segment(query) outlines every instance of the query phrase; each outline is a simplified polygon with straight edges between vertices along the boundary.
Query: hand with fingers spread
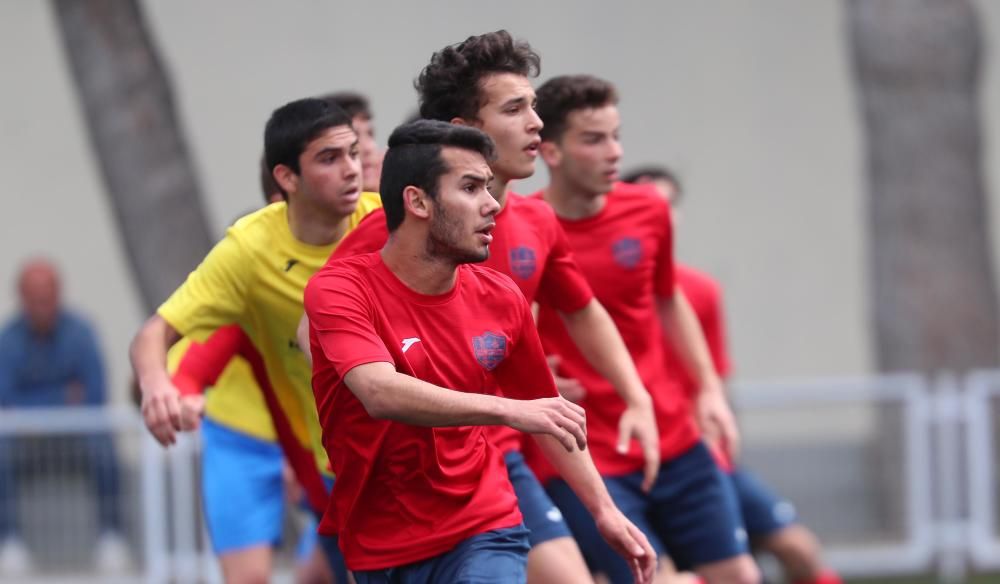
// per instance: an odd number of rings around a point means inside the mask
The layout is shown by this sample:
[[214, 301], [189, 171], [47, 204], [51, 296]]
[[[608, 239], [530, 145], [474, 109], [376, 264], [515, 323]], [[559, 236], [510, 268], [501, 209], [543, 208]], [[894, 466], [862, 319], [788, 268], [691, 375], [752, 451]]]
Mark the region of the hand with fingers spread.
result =
[[656, 554], [645, 535], [615, 507], [595, 518], [597, 528], [607, 543], [619, 554], [624, 558], [632, 570], [634, 581], [638, 584], [652, 584], [656, 571], [657, 559]]
[[728, 456], [729, 460], [735, 462], [739, 452], [739, 434], [733, 413], [720, 382], [702, 388], [698, 397], [697, 410], [698, 422], [706, 442], [711, 446], [718, 448]]
[[644, 461], [643, 480], [641, 487], [643, 491], [648, 493], [652, 487], [658, 473], [661, 461], [659, 439], [659, 434], [651, 399], [641, 404], [630, 404], [619, 418], [619, 435], [617, 451], [622, 454], [627, 454], [632, 438], [638, 441], [643, 454]]
[[586, 390], [578, 380], [560, 376], [559, 371], [559, 366], [561, 362], [561, 358], [557, 355], [549, 355], [546, 358], [558, 391], [561, 396], [574, 403], [580, 403], [586, 395]]
[[176, 433], [182, 430], [182, 409], [180, 393], [164, 374], [163, 379], [148, 387], [144, 388], [141, 406], [141, 411], [145, 424], [156, 440], [163, 446], [168, 446], [176, 442]]
[[527, 400], [510, 400], [512, 404], [511, 411], [508, 415], [507, 425], [523, 432], [534, 434], [548, 434], [559, 440], [568, 452], [573, 452], [575, 448], [583, 451], [586, 447], [586, 416], [583, 408], [561, 397]]

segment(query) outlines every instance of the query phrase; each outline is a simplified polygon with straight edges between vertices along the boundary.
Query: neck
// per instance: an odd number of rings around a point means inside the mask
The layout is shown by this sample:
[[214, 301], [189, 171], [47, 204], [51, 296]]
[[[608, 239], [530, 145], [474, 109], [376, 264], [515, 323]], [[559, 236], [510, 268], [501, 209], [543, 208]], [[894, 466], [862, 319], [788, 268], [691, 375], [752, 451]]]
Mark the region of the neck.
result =
[[321, 209], [317, 209], [297, 201], [293, 205], [290, 200], [287, 206], [287, 220], [291, 232], [296, 239], [305, 244], [316, 246], [326, 246], [337, 242], [345, 235], [348, 224], [348, 217], [333, 215]]
[[543, 199], [550, 204], [558, 216], [565, 219], [574, 220], [583, 219], [597, 214], [602, 210], [606, 202], [606, 194], [595, 196], [590, 195], [575, 188], [561, 177], [553, 172], [549, 186], [543, 192]]
[[505, 207], [508, 194], [508, 189], [511, 181], [495, 173], [493, 180], [489, 183], [489, 190], [500, 205], [501, 209]]
[[407, 228], [401, 225], [390, 237], [381, 252], [382, 260], [394, 275], [409, 288], [423, 295], [442, 295], [453, 289], [457, 276], [457, 264], [440, 258], [430, 256], [427, 252], [426, 238], [403, 232]]

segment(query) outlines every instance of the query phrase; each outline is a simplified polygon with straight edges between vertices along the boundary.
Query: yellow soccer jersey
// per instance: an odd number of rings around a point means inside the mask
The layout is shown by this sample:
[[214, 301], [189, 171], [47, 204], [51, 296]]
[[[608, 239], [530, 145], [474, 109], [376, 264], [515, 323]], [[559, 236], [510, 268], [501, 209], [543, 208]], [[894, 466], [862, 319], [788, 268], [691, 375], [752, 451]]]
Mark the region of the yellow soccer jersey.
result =
[[[296, 340], [297, 326], [303, 314], [303, 291], [309, 279], [327, 260], [337, 245], [321, 246], [308, 245], [296, 240], [289, 229], [286, 203], [275, 203], [242, 218], [233, 226], [180, 287], [159, 308], [157, 313], [181, 334], [201, 340], [217, 328], [237, 322], [262, 356], [271, 384], [296, 436], [304, 446], [313, 450], [320, 470], [328, 474], [328, 459], [321, 443], [321, 431], [311, 386], [311, 370]], [[369, 212], [381, 206], [379, 194], [363, 192], [355, 212], [349, 219], [348, 231], [352, 230]]]
[[[216, 422], [229, 428], [265, 441], [273, 442], [277, 440], [275, 429], [260, 389], [249, 365], [242, 357], [235, 355], [218, 378], [216, 383], [205, 395], [205, 415]], [[173, 375], [191, 343], [190, 339], [184, 338], [175, 344], [168, 353], [168, 371]]]

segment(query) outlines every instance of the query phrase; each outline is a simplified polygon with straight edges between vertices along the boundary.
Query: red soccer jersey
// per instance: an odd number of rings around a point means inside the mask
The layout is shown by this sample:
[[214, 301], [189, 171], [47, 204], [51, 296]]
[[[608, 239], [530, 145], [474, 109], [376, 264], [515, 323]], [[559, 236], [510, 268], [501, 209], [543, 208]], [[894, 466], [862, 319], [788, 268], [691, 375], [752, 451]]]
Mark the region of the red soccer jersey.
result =
[[182, 395], [196, 395], [204, 392], [207, 387], [214, 385], [232, 358], [238, 355], [246, 360], [263, 395], [284, 455], [306, 493], [310, 505], [316, 513], [321, 513], [327, 506], [328, 494], [313, 454], [297, 439], [267, 374], [263, 358], [237, 323], [217, 329], [204, 343], [193, 342], [185, 353], [172, 377], [173, 382]]
[[[678, 285], [691, 305], [703, 331], [716, 370], [721, 378], [726, 378], [730, 372], [730, 361], [727, 350], [720, 288], [717, 282], [708, 275], [688, 266], [678, 263], [675, 272]], [[687, 373], [682, 360], [673, 348], [669, 344], [665, 347], [667, 366], [673, 380], [682, 386], [689, 396], [694, 396], [698, 390], [696, 383]]]
[[[649, 186], [617, 184], [607, 196], [605, 207], [594, 216], [579, 220], [560, 220], [576, 257], [597, 298], [611, 315], [634, 361], [642, 381], [652, 397], [659, 428], [661, 457], [666, 461], [689, 449], [700, 437], [690, 413], [687, 399], [671, 382], [663, 358], [666, 342], [658, 310], [658, 298], [673, 296], [675, 285], [672, 234], [668, 207]], [[634, 442], [627, 456], [617, 453], [618, 423], [625, 406], [610, 383], [591, 367], [568, 335], [559, 316], [543, 306], [539, 316], [539, 331], [547, 352], [561, 356], [561, 375], [579, 380], [587, 392], [582, 404], [587, 412], [589, 450], [601, 474], [611, 476], [631, 473], [643, 467], [641, 449]], [[541, 480], [552, 478], [552, 468], [532, 461]]]
[[323, 441], [337, 477], [331, 501], [320, 525], [320, 533], [338, 533], [348, 567], [353, 570], [375, 570], [412, 563], [444, 553], [473, 535], [518, 524], [522, 518], [499, 450], [488, 440], [483, 426], [429, 428], [373, 419], [342, 379], [353, 367], [372, 362], [391, 362], [397, 371], [455, 391], [496, 394], [500, 388], [507, 397], [525, 399], [557, 396], [527, 303], [510, 278], [477, 265], [460, 265], [454, 289], [441, 296], [425, 296], [408, 289], [385, 265], [377, 252], [328, 263], [313, 277], [304, 294], [314, 363], [313, 385], [323, 432]]
[[[507, 197], [505, 206], [496, 216], [489, 258], [482, 265], [506, 274], [515, 282], [529, 304], [535, 301], [565, 313], [572, 313], [585, 307], [593, 297], [590, 287], [574, 260], [564, 233], [552, 209], [544, 201], [512, 194]], [[340, 244], [333, 254], [332, 260], [380, 250], [389, 238], [383, 208], [369, 214]], [[488, 429], [491, 440], [505, 453], [512, 450], [519, 450], [523, 434], [504, 425]]]

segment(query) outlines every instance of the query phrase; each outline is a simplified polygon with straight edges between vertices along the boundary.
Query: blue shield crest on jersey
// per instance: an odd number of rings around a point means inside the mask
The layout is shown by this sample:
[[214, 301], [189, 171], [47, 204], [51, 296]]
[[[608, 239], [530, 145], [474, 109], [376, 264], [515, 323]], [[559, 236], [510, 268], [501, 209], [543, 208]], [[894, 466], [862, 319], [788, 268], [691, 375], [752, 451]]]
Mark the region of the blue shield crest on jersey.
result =
[[487, 331], [479, 336], [473, 337], [472, 342], [475, 356], [479, 364], [489, 371], [497, 367], [503, 360], [506, 356], [507, 344], [506, 337]]
[[512, 273], [522, 279], [528, 279], [533, 275], [536, 269], [536, 256], [534, 250], [525, 246], [519, 246], [512, 249], [509, 253], [510, 264]]
[[624, 237], [613, 243], [612, 248], [614, 260], [620, 266], [627, 269], [632, 269], [636, 267], [642, 259], [642, 247], [639, 239], [631, 237]]

